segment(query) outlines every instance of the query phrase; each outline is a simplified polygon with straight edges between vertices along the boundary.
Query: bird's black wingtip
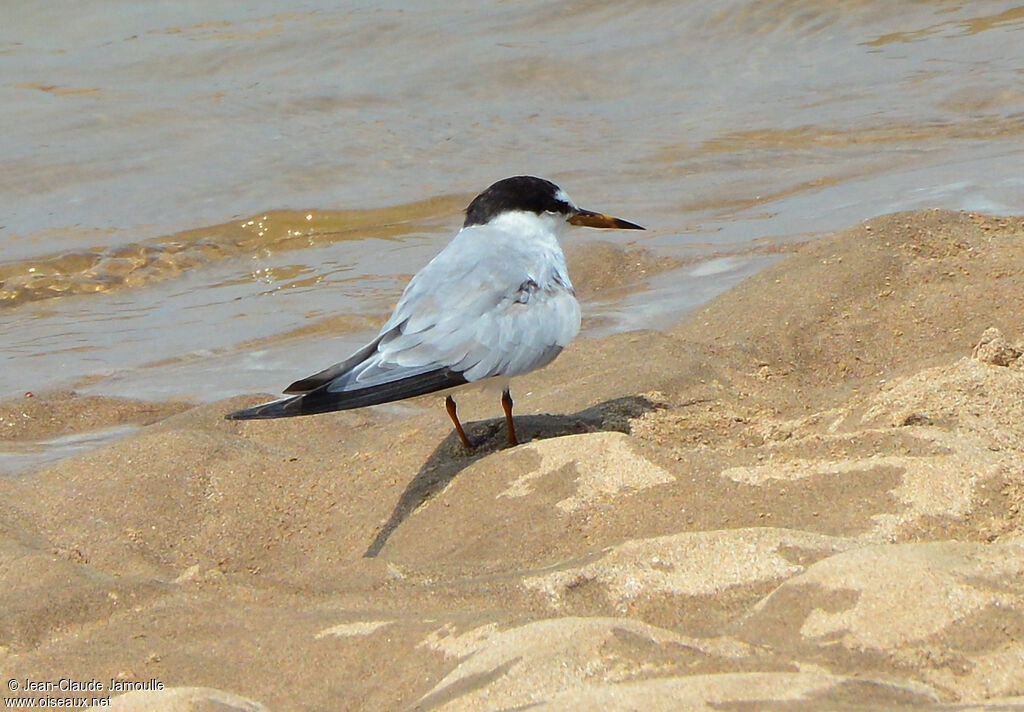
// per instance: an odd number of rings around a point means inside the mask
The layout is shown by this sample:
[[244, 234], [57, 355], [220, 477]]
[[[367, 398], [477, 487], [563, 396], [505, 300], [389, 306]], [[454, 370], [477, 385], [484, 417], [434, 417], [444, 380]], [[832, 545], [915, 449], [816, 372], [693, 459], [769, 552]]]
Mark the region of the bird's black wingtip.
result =
[[261, 404], [256, 406], [227, 413], [224, 417], [227, 420], [237, 421], [242, 420], [269, 419], [284, 417], [301, 414], [293, 405], [298, 401], [299, 397], [292, 397]]
[[439, 368], [432, 371], [352, 391], [330, 392], [325, 384], [306, 393], [295, 395], [226, 414], [224, 419], [237, 420], [270, 419], [317, 414], [363, 407], [396, 401], [466, 384], [468, 382], [460, 372], [454, 372], [448, 368]]
[[224, 415], [224, 420], [236, 421], [256, 419], [256, 416], [251, 413], [252, 409], [248, 409], [244, 410], [241, 410], [228, 413]]

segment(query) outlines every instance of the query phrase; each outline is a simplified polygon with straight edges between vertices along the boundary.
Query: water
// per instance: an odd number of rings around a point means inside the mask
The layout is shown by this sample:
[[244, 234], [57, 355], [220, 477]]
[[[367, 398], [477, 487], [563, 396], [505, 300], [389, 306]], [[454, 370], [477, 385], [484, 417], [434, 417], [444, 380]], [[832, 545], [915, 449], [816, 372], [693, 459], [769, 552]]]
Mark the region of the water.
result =
[[447, 241], [461, 223], [459, 211], [475, 193], [500, 177], [528, 172], [557, 180], [581, 205], [645, 224], [646, 234], [576, 231], [572, 240], [610, 239], [685, 259], [687, 267], [652, 277], [643, 294], [584, 304], [599, 331], [660, 326], [759, 268], [770, 258], [748, 248], [841, 228], [873, 215], [927, 206], [1015, 213], [1024, 212], [1024, 9], [1010, 2], [816, 2], [809, 0], [705, 2], [554, 2], [294, 3], [283, 13], [279, 3], [86, 1], [77, 3], [13, 0], [4, 4], [0, 33], [0, 312], [0, 396], [60, 386], [109, 395], [206, 399], [278, 388], [345, 355], [380, 324], [407, 278]]

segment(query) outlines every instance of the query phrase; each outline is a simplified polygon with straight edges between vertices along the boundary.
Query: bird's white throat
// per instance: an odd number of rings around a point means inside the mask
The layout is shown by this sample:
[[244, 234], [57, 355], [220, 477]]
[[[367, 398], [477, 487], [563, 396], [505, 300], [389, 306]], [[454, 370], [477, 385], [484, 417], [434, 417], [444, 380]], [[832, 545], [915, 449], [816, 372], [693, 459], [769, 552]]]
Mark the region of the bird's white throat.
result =
[[504, 211], [491, 219], [485, 227], [515, 235], [518, 241], [535, 240], [546, 242], [560, 238], [567, 230], [569, 226], [564, 215], [556, 213], [547, 212], [538, 214], [531, 211]]

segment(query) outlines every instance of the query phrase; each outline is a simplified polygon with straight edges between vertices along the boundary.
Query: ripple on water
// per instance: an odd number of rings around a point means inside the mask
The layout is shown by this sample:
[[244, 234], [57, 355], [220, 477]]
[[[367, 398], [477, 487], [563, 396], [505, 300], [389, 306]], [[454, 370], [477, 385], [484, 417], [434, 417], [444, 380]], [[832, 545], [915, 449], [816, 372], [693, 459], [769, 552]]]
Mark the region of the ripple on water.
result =
[[73, 251], [0, 265], [0, 308], [67, 295], [100, 293], [126, 287], [137, 287], [177, 276], [188, 270], [240, 255], [267, 254], [326, 245], [339, 241], [365, 238], [394, 239], [417, 230], [441, 217], [457, 212], [467, 202], [463, 196], [445, 196], [392, 207], [362, 210], [275, 211], [238, 221], [183, 232], [137, 243]]

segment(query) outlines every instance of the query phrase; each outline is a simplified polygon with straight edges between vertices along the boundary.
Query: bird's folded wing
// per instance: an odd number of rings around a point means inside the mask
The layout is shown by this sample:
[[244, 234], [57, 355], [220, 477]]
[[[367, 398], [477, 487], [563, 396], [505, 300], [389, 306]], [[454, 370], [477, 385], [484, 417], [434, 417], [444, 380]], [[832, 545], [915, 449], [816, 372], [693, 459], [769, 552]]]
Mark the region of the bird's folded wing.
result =
[[[540, 367], [551, 361], [579, 331], [580, 309], [570, 287], [552, 277], [534, 279], [525, 268], [495, 260], [480, 261], [443, 284], [432, 284], [429, 290], [421, 290], [417, 280], [432, 277], [427, 268], [411, 283], [378, 341], [375, 353], [327, 385], [327, 391], [338, 392], [371, 387], [442, 369], [460, 373], [469, 382], [493, 376], [515, 376]], [[451, 265], [445, 268], [445, 276], [452, 277]]]
[[324, 386], [309, 392], [229, 413], [225, 417], [230, 420], [269, 419], [322, 413], [351, 409], [380, 404], [446, 389], [464, 384], [466, 380], [459, 374], [448, 369], [437, 369], [363, 389], [340, 392], [330, 392]]
[[317, 373], [294, 382], [286, 388], [283, 392], [287, 394], [297, 394], [306, 393], [324, 385], [364, 361], [375, 353], [381, 337], [379, 337], [360, 349], [344, 361], [335, 364]]

